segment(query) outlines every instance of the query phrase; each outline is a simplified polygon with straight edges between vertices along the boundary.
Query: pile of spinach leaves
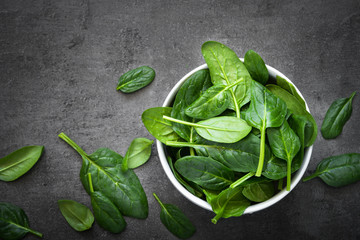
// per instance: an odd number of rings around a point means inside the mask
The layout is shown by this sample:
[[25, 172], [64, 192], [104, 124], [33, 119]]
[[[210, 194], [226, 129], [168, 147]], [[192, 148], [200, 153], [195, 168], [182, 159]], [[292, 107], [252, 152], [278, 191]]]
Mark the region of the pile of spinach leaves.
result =
[[166, 146], [168, 162], [178, 181], [191, 193], [207, 200], [216, 215], [211, 222], [216, 223], [219, 219], [242, 215], [247, 207], [254, 203], [265, 201], [272, 197], [277, 191], [277, 186], [282, 186], [282, 182], [286, 179], [286, 190], [291, 191], [291, 174], [299, 169], [303, 159], [305, 148], [313, 144], [317, 135], [317, 126], [313, 117], [306, 109], [305, 103], [296, 91], [293, 85], [279, 76], [274, 79], [270, 78], [266, 65], [260, 56], [253, 50], [247, 51], [243, 63], [233, 50], [222, 44], [214, 41], [203, 43], [202, 52], [209, 69], [197, 71], [185, 81], [179, 90], [171, 107], [159, 107], [147, 109], [142, 115], [142, 121], [149, 132]]

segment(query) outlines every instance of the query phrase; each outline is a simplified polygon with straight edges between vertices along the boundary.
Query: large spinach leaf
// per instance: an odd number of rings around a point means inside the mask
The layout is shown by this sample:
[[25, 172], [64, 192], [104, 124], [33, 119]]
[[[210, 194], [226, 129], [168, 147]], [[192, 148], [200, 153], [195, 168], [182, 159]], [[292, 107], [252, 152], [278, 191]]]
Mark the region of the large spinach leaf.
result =
[[62, 199], [63, 200], [58, 200], [58, 205], [61, 212], [64, 217], [68, 223], [74, 230], [79, 231], [83, 231], [87, 230], [91, 228], [94, 221], [94, 217], [92, 213], [89, 208], [84, 205], [72, 200]]
[[279, 76], [276, 76], [276, 84], [280, 87], [292, 94], [298, 101], [303, 107], [304, 108], [306, 109], [306, 105], [304, 100], [298, 93], [295, 87], [289, 82], [285, 79]]
[[34, 164], [38, 161], [41, 156], [45, 146], [27, 146], [22, 148], [21, 148], [0, 159], [0, 180], [5, 181], [12, 181], [17, 179], [23, 175], [32, 168]]
[[[202, 46], [202, 53], [207, 64], [209, 68], [212, 82], [216, 85], [229, 85], [241, 78], [248, 79], [245, 77], [250, 77], [250, 75], [243, 63], [239, 59], [235, 52], [226, 46], [218, 42], [212, 41], [207, 41]], [[240, 113], [239, 104], [243, 106], [245, 101], [249, 101], [249, 98], [245, 97], [248, 90], [245, 84], [229, 90], [231, 95], [233, 109], [235, 109], [238, 118], [240, 117]]]
[[286, 105], [284, 101], [277, 97], [268, 90], [262, 85], [256, 81], [252, 81], [251, 96], [251, 101], [249, 107], [244, 114], [247, 122], [252, 126], [260, 130], [261, 134], [260, 153], [258, 167], [256, 172], [256, 176], [260, 176], [263, 168], [264, 160], [265, 147], [266, 129], [270, 127], [277, 127], [281, 126], [285, 118], [287, 111]]
[[161, 201], [155, 193], [153, 193], [153, 195], [158, 202], [161, 208], [161, 210], [160, 217], [161, 221], [170, 232], [176, 236], [181, 239], [185, 239], [189, 238], [196, 232], [196, 228], [193, 224], [183, 212], [176, 206], [175, 205], [162, 203]]
[[259, 54], [252, 50], [248, 50], [245, 55], [244, 58], [244, 64], [249, 72], [252, 78], [262, 84], [265, 85], [269, 78], [269, 74], [266, 66], [263, 60], [260, 56]]
[[251, 201], [256, 202], [261, 202], [265, 201], [269, 199], [273, 196], [275, 191], [273, 182], [262, 182], [258, 183], [252, 183], [245, 186], [242, 192], [242, 193], [245, 197]]
[[77, 151], [81, 156], [83, 160], [80, 176], [81, 181], [85, 189], [89, 194], [91, 193], [88, 178], [88, 174], [90, 173], [92, 177], [94, 190], [102, 192], [109, 200], [115, 204], [123, 215], [138, 218], [146, 218], [148, 215], [148, 202], [144, 191], [139, 180], [136, 175], [132, 170], [122, 171], [121, 167], [123, 159], [122, 156], [111, 150], [106, 148], [101, 148], [97, 150], [92, 154], [88, 155], [73, 141], [63, 133], [58, 136], [62, 139]]
[[4, 240], [15, 240], [20, 239], [28, 233], [34, 234], [39, 237], [43, 236], [42, 234], [30, 228], [28, 218], [24, 211], [20, 208], [10, 203], [4, 202], [0, 202], [0, 238]]
[[175, 122], [194, 127], [197, 133], [202, 137], [208, 140], [217, 142], [226, 143], [233, 143], [238, 141], [248, 135], [252, 128], [247, 124], [245, 120], [239, 118], [233, 117], [224, 116], [216, 117], [205, 120], [200, 121], [196, 123], [192, 123], [168, 117], [164, 115], [163, 119], [173, 122]]
[[130, 93], [138, 90], [146, 86], [152, 82], [155, 77], [155, 71], [151, 68], [147, 66], [142, 66], [135, 69], [129, 71], [121, 76], [118, 83], [117, 90], [119, 90], [125, 93]]
[[151, 108], [144, 111], [142, 115], [142, 121], [144, 125], [151, 135], [161, 142], [164, 143], [167, 141], [176, 141], [181, 139], [177, 133], [174, 130], [170, 121], [164, 119], [163, 115], [170, 116], [172, 109], [173, 108], [167, 107], [154, 107], [156, 108]]
[[[171, 112], [171, 117], [185, 121], [190, 122], [195, 121], [190, 117], [185, 114], [185, 109], [189, 106], [197, 99], [212, 85], [210, 77], [209, 69], [204, 69], [196, 72], [189, 77], [180, 88], [176, 95]], [[173, 123], [173, 129], [178, 135], [184, 139], [189, 142], [195, 142], [198, 137], [193, 129], [193, 127], [177, 123]]]
[[178, 172], [183, 176], [190, 181], [194, 182], [204, 188], [212, 190], [221, 190], [228, 186], [233, 182], [234, 178], [234, 173], [228, 168], [222, 164], [208, 157], [196, 156], [188, 156], [178, 159], [175, 163], [175, 167]]
[[329, 157], [322, 160], [317, 167], [316, 172], [310, 176], [303, 179], [303, 181], [307, 181], [316, 177], [319, 177], [327, 184], [334, 187], [339, 187], [347, 185], [356, 182], [360, 180], [360, 153], [349, 153], [351, 154], [346, 154]]
[[291, 177], [291, 168], [293, 159], [299, 151], [301, 147], [301, 143], [299, 138], [296, 134], [290, 127], [287, 121], [285, 120], [281, 127], [275, 128], [269, 128], [267, 132], [268, 134], [268, 138], [271, 149], [274, 155], [279, 158], [283, 159], [287, 161], [287, 191], [290, 191]]
[[321, 129], [322, 136], [326, 139], [332, 139], [337, 137], [341, 133], [344, 126], [351, 116], [352, 112], [352, 101], [356, 93], [357, 92], [353, 92], [349, 98], [341, 98], [334, 101], [331, 105], [326, 113], [324, 120], [322, 124]]

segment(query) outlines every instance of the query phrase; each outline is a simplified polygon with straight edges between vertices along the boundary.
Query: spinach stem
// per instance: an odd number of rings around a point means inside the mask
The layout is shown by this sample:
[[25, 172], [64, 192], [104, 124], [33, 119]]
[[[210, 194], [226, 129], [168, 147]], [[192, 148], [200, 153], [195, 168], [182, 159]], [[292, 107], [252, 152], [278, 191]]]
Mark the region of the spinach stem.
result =
[[173, 122], [179, 123], [185, 125], [196, 127], [209, 129], [213, 130], [224, 131], [224, 129], [223, 128], [219, 128], [210, 126], [207, 126], [195, 123], [188, 122], [177, 119], [164, 115], [163, 114], [163, 119]]
[[314, 173], [314, 174], [307, 177], [303, 178], [303, 182], [305, 182], [310, 180], [318, 176], [319, 175], [321, 174], [319, 173]]
[[121, 168], [123, 172], [126, 172], [128, 169], [128, 161], [129, 151], [127, 151], [123, 159]]
[[289, 191], [290, 191], [291, 183], [291, 160], [289, 161], [288, 159], [287, 164], [287, 183], [286, 190]]
[[87, 157], [87, 154], [72, 140], [65, 134], [63, 132], [58, 135], [58, 136], [72, 147], [83, 157]]
[[88, 178], [90, 191], [92, 194], [94, 191], [92, 182], [91, 173], [89, 173], [87, 174]]
[[165, 207], [161, 201], [155, 193], [153, 193], [153, 195], [160, 205], [162, 209], [165, 209]]
[[43, 234], [34, 230], [30, 229], [27, 229], [29, 232], [37, 236], [42, 238], [43, 236]]
[[221, 217], [222, 217], [223, 213], [223, 211], [222, 211], [218, 214], [211, 220], [213, 224], [216, 224]]
[[255, 173], [254, 172], [250, 172], [248, 173], [236, 181], [230, 185], [230, 188], [234, 188], [236, 187], [247, 180], [253, 176], [254, 176]]
[[264, 123], [261, 129], [261, 135], [260, 150], [259, 161], [257, 170], [255, 176], [259, 177], [261, 176], [264, 162], [265, 146], [265, 132], [266, 128], [265, 127], [265, 123]]

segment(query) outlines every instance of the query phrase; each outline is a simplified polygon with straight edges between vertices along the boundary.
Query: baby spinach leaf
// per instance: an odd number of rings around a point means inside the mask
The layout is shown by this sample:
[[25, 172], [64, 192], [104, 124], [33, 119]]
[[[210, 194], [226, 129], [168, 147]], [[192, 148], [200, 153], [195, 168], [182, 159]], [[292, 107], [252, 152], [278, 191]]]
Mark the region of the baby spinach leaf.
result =
[[249, 72], [252, 78], [262, 84], [265, 85], [269, 78], [269, 74], [266, 66], [262, 58], [256, 52], [252, 50], [248, 50], [245, 55], [244, 60], [244, 64]]
[[[212, 86], [209, 70], [205, 69], [196, 72], [189, 77], [180, 88], [176, 95], [171, 113], [171, 117], [185, 121], [190, 122], [194, 122], [193, 118], [190, 117], [185, 114], [185, 109], [189, 106], [205, 92], [208, 88]], [[189, 126], [177, 123], [173, 123], [172, 129], [182, 138], [189, 142], [195, 142], [198, 136], [191, 126]]]
[[287, 121], [285, 120], [281, 127], [275, 128], [269, 128], [267, 132], [268, 132], [268, 138], [270, 146], [274, 155], [279, 158], [283, 159], [287, 161], [287, 191], [290, 191], [291, 177], [291, 168], [293, 159], [301, 148], [301, 143], [299, 138], [296, 134], [290, 127]]
[[170, 204], [165, 204], [161, 202], [161, 201], [155, 193], [153, 193], [153, 195], [160, 205], [161, 206], [161, 210], [160, 217], [161, 221], [168, 230], [177, 237], [181, 239], [185, 239], [189, 238], [195, 234], [196, 230], [196, 229], [192, 222], [188, 219], [188, 218], [177, 206]]
[[261, 134], [260, 151], [259, 161], [257, 170], [255, 176], [261, 176], [262, 171], [264, 162], [265, 144], [265, 140], [266, 128], [273, 127], [277, 127], [281, 126], [285, 118], [287, 111], [286, 105], [284, 101], [277, 97], [268, 90], [262, 85], [256, 81], [252, 81], [251, 98], [250, 106], [245, 113], [245, 118], [248, 124], [260, 130]]
[[0, 180], [5, 181], [12, 181], [17, 179], [23, 175], [32, 168], [34, 164], [38, 161], [41, 156], [45, 146], [27, 146], [22, 148], [21, 148], [0, 159]]
[[360, 180], [360, 153], [349, 153], [351, 154], [346, 154], [329, 157], [322, 160], [317, 167], [316, 171], [314, 174], [303, 179], [304, 182], [314, 178], [319, 177], [327, 184], [334, 187], [339, 187], [347, 185], [356, 182]]
[[306, 127], [305, 136], [305, 145], [306, 147], [310, 146], [315, 142], [317, 135], [317, 126], [315, 121], [311, 114], [306, 110], [296, 97], [291, 94], [287, 91], [276, 85], [270, 84], [266, 86], [268, 90], [281, 99], [285, 102], [287, 107], [293, 114], [302, 115], [306, 117], [308, 122]]
[[274, 194], [274, 186], [272, 182], [263, 182], [259, 183], [253, 183], [245, 186], [242, 192], [242, 193], [245, 197], [251, 201], [256, 202], [262, 202], [267, 200], [271, 198]]
[[250, 201], [243, 196], [242, 192], [243, 188], [241, 187], [237, 187], [235, 188], [228, 188], [222, 191], [219, 195], [212, 199], [210, 204], [213, 210], [216, 215], [212, 220], [213, 223], [216, 224], [220, 218], [227, 218], [237, 216], [241, 216], [244, 212], [249, 205], [250, 207]]
[[206, 201], [210, 204], [212, 203], [210, 202], [220, 194], [220, 191], [209, 190], [203, 189], [203, 193], [204, 193], [206, 197]]
[[151, 135], [161, 142], [164, 143], [167, 141], [176, 141], [181, 139], [177, 133], [173, 130], [171, 122], [163, 118], [164, 115], [169, 116], [170, 116], [172, 109], [173, 108], [167, 107], [154, 107], [156, 108], [151, 108], [144, 111], [142, 115], [142, 121], [144, 125]]
[[332, 139], [337, 137], [341, 133], [344, 126], [351, 116], [352, 112], [352, 101], [356, 93], [357, 92], [353, 92], [349, 98], [341, 98], [334, 101], [329, 108], [325, 116], [321, 129], [322, 136], [326, 139]]
[[147, 66], [142, 66], [135, 69], [129, 71], [121, 76], [118, 83], [117, 90], [119, 90], [125, 93], [129, 93], [134, 92], [146, 86], [152, 82], [155, 77], [155, 71], [151, 68]]
[[178, 172], [183, 176], [190, 181], [194, 182], [204, 188], [212, 190], [220, 190], [230, 185], [233, 181], [234, 177], [234, 173], [230, 169], [226, 167], [222, 164], [208, 157], [196, 156], [187, 156], [179, 159], [175, 162], [175, 167]]
[[97, 150], [91, 155], [87, 155], [79, 146], [63, 133], [58, 136], [65, 141], [79, 153], [83, 159], [83, 163], [80, 172], [80, 179], [86, 191], [90, 194], [90, 190], [88, 178], [88, 173], [91, 174], [93, 182], [93, 187], [95, 191], [101, 191], [109, 200], [115, 204], [123, 215], [138, 218], [146, 218], [148, 215], [148, 204], [146, 196], [140, 182], [135, 173], [131, 170], [123, 171], [121, 166], [123, 160], [122, 156], [111, 150], [106, 148], [101, 148]]
[[94, 217], [92, 213], [89, 208], [84, 205], [72, 200], [68, 200], [64, 199], [62, 200], [58, 200], [58, 205], [61, 212], [64, 217], [68, 223], [74, 230], [79, 231], [83, 231], [87, 230], [91, 228], [94, 221]]
[[89, 172], [88, 176], [89, 186], [90, 190], [91, 202], [96, 221], [101, 227], [108, 231], [112, 233], [119, 233], [123, 231], [127, 225], [122, 215], [118, 209], [102, 192], [98, 191], [94, 191], [93, 187], [92, 182], [91, 174]]
[[43, 236], [42, 234], [30, 228], [28, 218], [24, 211], [20, 208], [10, 203], [4, 202], [0, 202], [0, 238], [4, 240], [15, 240], [23, 238], [27, 233], [33, 234], [39, 237]]
[[276, 76], [276, 84], [280, 87], [292, 94], [299, 102], [303, 107], [304, 108], [306, 109], [306, 105], [304, 100], [298, 93], [293, 85], [289, 82], [283, 78], [279, 76]]
[[[202, 46], [202, 53], [210, 71], [211, 79], [214, 85], [229, 85], [241, 78], [250, 77], [250, 75], [243, 63], [239, 59], [235, 52], [226, 46], [218, 42], [212, 41], [207, 41]], [[229, 89], [231, 95], [232, 103], [237, 114], [237, 117], [240, 118], [239, 99], [245, 100], [244, 94], [247, 90], [245, 85], [240, 86], [233, 89]], [[240, 88], [235, 91], [236, 88]]]
[[251, 131], [251, 127], [247, 124], [245, 120], [239, 118], [224, 116], [216, 117], [194, 123], [187, 122], [172, 118], [164, 115], [163, 118], [168, 121], [175, 122], [194, 127], [197, 133], [202, 137], [211, 141], [226, 143], [233, 143], [238, 141], [245, 137]]
[[123, 169], [126, 170], [129, 168], [132, 169], [136, 168], [142, 165], [148, 161], [150, 157], [151, 153], [151, 148], [153, 141], [145, 138], [135, 138], [131, 143], [128, 149], [122, 165]]
[[[287, 177], [287, 162], [282, 159], [277, 158], [273, 155], [264, 167], [264, 169], [262, 175], [266, 177], [267, 178], [274, 180], [278, 180]], [[295, 158], [291, 167], [291, 171], [292, 173], [296, 171], [300, 168], [301, 164], [302, 163], [294, 162], [298, 159], [296, 158]]]

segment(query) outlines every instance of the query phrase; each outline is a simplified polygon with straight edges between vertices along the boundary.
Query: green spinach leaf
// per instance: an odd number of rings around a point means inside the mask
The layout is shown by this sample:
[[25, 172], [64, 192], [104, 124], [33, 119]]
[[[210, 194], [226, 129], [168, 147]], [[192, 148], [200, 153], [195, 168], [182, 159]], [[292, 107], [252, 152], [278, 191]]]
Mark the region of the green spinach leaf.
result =
[[356, 182], [360, 180], [360, 153], [349, 153], [351, 154], [346, 154], [329, 157], [322, 160], [317, 167], [316, 171], [314, 174], [303, 179], [304, 182], [314, 178], [319, 177], [327, 184], [334, 187], [339, 187], [347, 185]]
[[178, 172], [183, 176], [190, 181], [194, 182], [204, 188], [211, 190], [221, 190], [228, 186], [233, 182], [234, 178], [234, 173], [228, 168], [222, 164], [208, 157], [196, 156], [188, 156], [178, 159], [175, 163], [175, 167]]
[[260, 130], [261, 134], [260, 151], [259, 161], [257, 170], [255, 175], [259, 177], [261, 174], [263, 168], [265, 148], [266, 128], [273, 127], [277, 127], [281, 126], [285, 118], [287, 111], [286, 105], [284, 101], [277, 97], [269, 91], [262, 85], [256, 81], [252, 81], [251, 98], [250, 106], [245, 113], [245, 118], [248, 124]]
[[177, 206], [170, 204], [165, 204], [161, 202], [161, 201], [155, 193], [153, 193], [153, 195], [158, 202], [161, 207], [161, 211], [160, 216], [161, 221], [168, 230], [177, 237], [181, 239], [185, 239], [189, 238], [195, 234], [196, 230], [196, 229], [192, 222], [188, 219], [188, 218]]
[[176, 133], [172, 127], [172, 123], [169, 121], [164, 119], [163, 117], [164, 115], [169, 116], [171, 115], [172, 108], [168, 107], [154, 107], [156, 108], [151, 108], [144, 111], [142, 115], [142, 121], [144, 125], [151, 135], [161, 142], [164, 143], [167, 141], [176, 141], [181, 139], [177, 133]]
[[244, 64], [249, 72], [252, 78], [262, 84], [265, 85], [269, 78], [269, 74], [266, 66], [263, 60], [260, 56], [259, 54], [252, 50], [248, 50], [245, 55], [244, 60]]
[[119, 90], [125, 93], [129, 93], [134, 92], [146, 86], [152, 82], [155, 77], [155, 71], [151, 68], [147, 66], [142, 66], [135, 69], [129, 71], [121, 76], [118, 83], [117, 90]]
[[337, 137], [341, 133], [344, 126], [351, 116], [352, 112], [352, 101], [356, 93], [357, 92], [353, 92], [349, 98], [341, 98], [336, 100], [332, 103], [325, 116], [321, 129], [322, 136], [326, 139], [332, 139]]
[[245, 186], [242, 192], [242, 193], [245, 197], [251, 201], [256, 202], [261, 202], [265, 201], [269, 199], [273, 196], [275, 191], [273, 182], [263, 182], [259, 183], [253, 183]]
[[0, 159], [0, 180], [5, 181], [12, 181], [17, 179], [23, 175], [32, 168], [34, 164], [38, 161], [41, 156], [45, 146], [27, 146], [22, 148], [21, 148]]
[[58, 205], [61, 212], [64, 217], [68, 223], [74, 230], [79, 231], [83, 231], [87, 230], [91, 228], [94, 221], [94, 217], [92, 213], [89, 208], [84, 205], [72, 200], [68, 200], [64, 199], [62, 200], [58, 200]]
[[153, 143], [153, 140], [150, 140], [146, 138], [135, 138], [131, 143], [128, 149], [122, 164], [123, 170], [127, 170], [128, 168], [133, 169], [138, 167], [142, 165], [148, 161], [151, 155], [151, 147]]
[[30, 228], [28, 218], [24, 211], [20, 208], [10, 203], [4, 202], [0, 202], [0, 238], [4, 240], [15, 240], [23, 238], [27, 233], [33, 234], [39, 237], [43, 236], [42, 234]]
[[298, 101], [303, 107], [304, 108], [306, 109], [306, 105], [304, 100], [298, 93], [295, 87], [289, 82], [285, 79], [279, 76], [276, 76], [276, 84], [280, 87], [292, 94]]
[[63, 133], [58, 136], [65, 141], [79, 153], [83, 159], [83, 163], [80, 172], [80, 179], [86, 191], [90, 194], [90, 188], [88, 178], [88, 174], [91, 174], [93, 182], [93, 187], [95, 191], [101, 191], [109, 200], [115, 204], [123, 215], [138, 218], [146, 218], [148, 215], [148, 202], [145, 193], [137, 176], [132, 170], [123, 171], [121, 166], [123, 160], [122, 156], [111, 150], [106, 148], [101, 148], [97, 150], [91, 155], [87, 155], [79, 146]]

